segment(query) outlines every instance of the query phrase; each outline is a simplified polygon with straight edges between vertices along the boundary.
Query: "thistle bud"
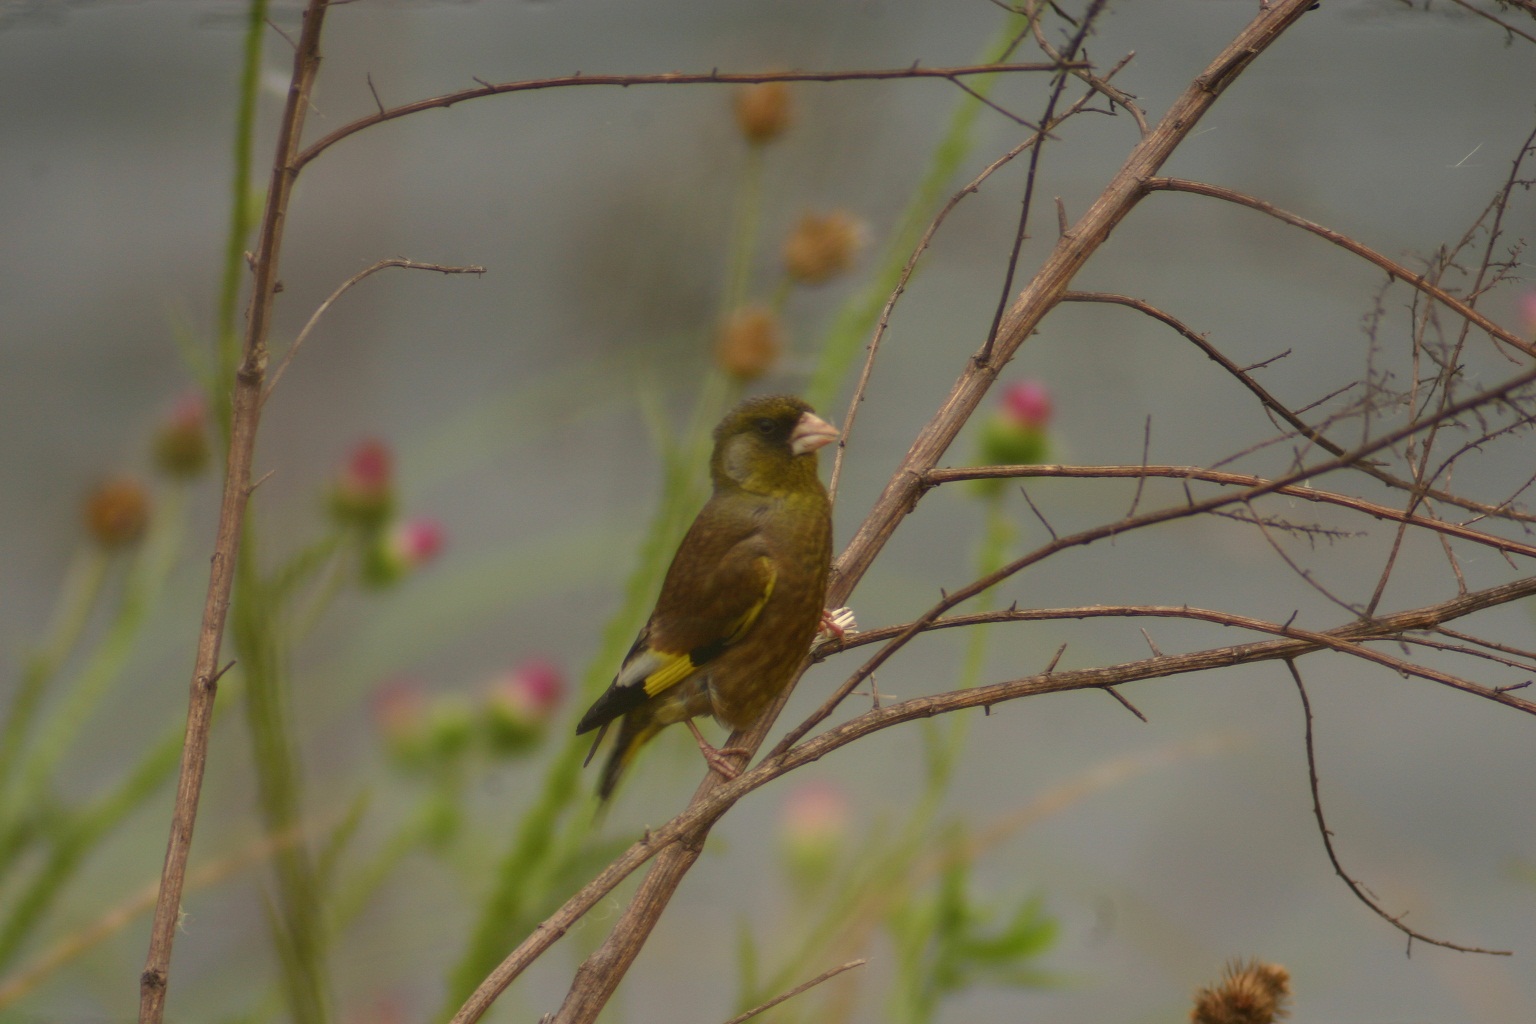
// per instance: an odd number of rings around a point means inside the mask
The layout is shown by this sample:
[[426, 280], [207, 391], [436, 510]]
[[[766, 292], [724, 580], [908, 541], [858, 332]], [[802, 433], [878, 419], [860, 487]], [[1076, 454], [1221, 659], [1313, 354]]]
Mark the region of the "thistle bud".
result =
[[771, 81], [742, 87], [735, 94], [735, 115], [738, 128], [747, 141], [754, 145], [763, 145], [776, 139], [787, 129], [792, 119], [790, 91], [786, 82]]
[[1198, 989], [1190, 1016], [1191, 1024], [1271, 1024], [1285, 1018], [1289, 1011], [1287, 1004], [1290, 994], [1290, 976], [1284, 967], [1255, 960], [1250, 962], [1234, 961], [1228, 965], [1219, 985]]
[[565, 678], [560, 668], [550, 661], [534, 658], [524, 662], [492, 683], [487, 696], [484, 724], [491, 749], [498, 754], [514, 756], [528, 751], [542, 739], [549, 723], [562, 700], [565, 690]]
[[371, 586], [381, 587], [390, 585], [435, 560], [441, 552], [445, 542], [445, 533], [439, 521], [425, 517], [419, 517], [397, 524], [386, 532], [378, 534], [366, 552], [363, 566], [364, 582]]
[[150, 511], [150, 500], [144, 485], [135, 478], [124, 476], [107, 481], [99, 486], [88, 496], [85, 507], [86, 526], [91, 537], [104, 548], [115, 549], [130, 545], [141, 538], [147, 527]]
[[380, 686], [373, 695], [371, 703], [371, 714], [375, 727], [392, 759], [402, 765], [414, 767], [426, 762], [428, 747], [427, 734], [428, 700], [420, 685], [413, 680], [399, 679]]
[[[1048, 426], [1053, 416], [1053, 400], [1047, 387], [1038, 380], [1023, 380], [1008, 386], [1003, 392], [999, 407], [984, 423], [979, 445], [978, 462], [984, 465], [1014, 465], [1037, 464], [1045, 461], [1049, 452]], [[1002, 493], [1006, 481], [999, 479], [975, 480], [976, 490], [985, 495], [994, 496]]]
[[376, 439], [368, 439], [356, 445], [338, 473], [331, 495], [331, 510], [336, 519], [345, 525], [353, 525], [375, 530], [389, 518], [394, 506], [393, 454], [386, 444]]
[[201, 393], [189, 392], [180, 399], [159, 427], [153, 440], [153, 453], [156, 466], [165, 475], [178, 479], [191, 479], [200, 475], [207, 467], [211, 453], [207, 430], [206, 401]]
[[784, 347], [780, 322], [777, 315], [770, 309], [760, 306], [746, 306], [735, 311], [726, 319], [717, 336], [715, 350], [717, 363], [725, 373], [743, 382], [749, 382], [760, 377], [770, 370], [779, 359]]
[[847, 846], [850, 833], [850, 807], [845, 791], [830, 783], [815, 782], [804, 784], [790, 792], [781, 813], [780, 850], [786, 870], [795, 889], [803, 895], [812, 895], [830, 878]]
[[865, 242], [866, 230], [863, 223], [849, 214], [838, 210], [824, 215], [810, 214], [804, 215], [786, 240], [782, 252], [785, 269], [790, 278], [797, 283], [812, 285], [825, 283], [850, 269]]
[[456, 696], [430, 697], [414, 680], [397, 680], [380, 687], [373, 697], [373, 719], [391, 760], [403, 768], [414, 770], [443, 765], [457, 758], [467, 751], [473, 738], [473, 712], [468, 702]]

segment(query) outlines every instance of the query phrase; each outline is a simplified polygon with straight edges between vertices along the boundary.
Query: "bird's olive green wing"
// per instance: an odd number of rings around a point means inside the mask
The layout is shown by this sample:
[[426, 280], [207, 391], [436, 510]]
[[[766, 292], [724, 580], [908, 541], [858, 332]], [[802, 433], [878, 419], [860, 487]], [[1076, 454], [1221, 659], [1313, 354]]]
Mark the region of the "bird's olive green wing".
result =
[[708, 505], [683, 541], [665, 580], [654, 612], [625, 659], [611, 686], [591, 707], [576, 728], [579, 735], [621, 716], [696, 675], [720, 654], [747, 634], [772, 594], [777, 574], [776, 564], [761, 536], [753, 529], [747, 533], [711, 516]]

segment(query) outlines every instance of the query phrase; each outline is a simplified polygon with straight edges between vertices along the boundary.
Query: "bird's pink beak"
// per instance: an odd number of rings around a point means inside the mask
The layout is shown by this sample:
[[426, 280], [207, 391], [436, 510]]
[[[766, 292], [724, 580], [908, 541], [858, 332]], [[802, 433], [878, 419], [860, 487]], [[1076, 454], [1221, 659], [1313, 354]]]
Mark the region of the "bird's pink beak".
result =
[[797, 456], [815, 451], [837, 440], [840, 435], [837, 429], [811, 412], [804, 412], [793, 429], [789, 440], [792, 453]]

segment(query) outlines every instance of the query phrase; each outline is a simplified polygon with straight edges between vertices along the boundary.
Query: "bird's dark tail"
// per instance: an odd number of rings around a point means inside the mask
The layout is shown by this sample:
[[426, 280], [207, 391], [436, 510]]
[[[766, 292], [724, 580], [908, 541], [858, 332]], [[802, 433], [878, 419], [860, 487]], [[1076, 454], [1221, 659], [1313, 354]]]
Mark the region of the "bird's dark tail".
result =
[[639, 749], [663, 727], [641, 708], [629, 713], [622, 718], [617, 736], [604, 767], [598, 788], [598, 797], [606, 803], [614, 791], [620, 778], [634, 758]]

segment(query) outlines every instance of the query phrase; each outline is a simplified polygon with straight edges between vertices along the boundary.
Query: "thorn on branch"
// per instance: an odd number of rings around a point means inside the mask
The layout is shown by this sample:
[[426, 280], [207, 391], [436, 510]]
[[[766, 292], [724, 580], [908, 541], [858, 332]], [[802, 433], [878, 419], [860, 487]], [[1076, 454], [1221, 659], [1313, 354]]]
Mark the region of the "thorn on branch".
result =
[[1247, 366], [1240, 368], [1240, 372], [1247, 374], [1255, 370], [1264, 368], [1287, 357], [1293, 352], [1288, 348], [1269, 358]]
[[1117, 690], [1114, 686], [1105, 685], [1099, 688], [1113, 697], [1140, 720], [1144, 723], [1148, 723], [1148, 717], [1143, 713]]
[[1527, 680], [1517, 684], [1495, 687], [1494, 689], [1496, 693], [1507, 693], [1519, 690], [1531, 686], [1532, 680]]
[[371, 72], [367, 72], [365, 76], [368, 86], [376, 104], [379, 114], [384, 116], [386, 109], [380, 98], [379, 94], [371, 78]]
[[1025, 488], [1021, 484], [1019, 490], [1022, 497], [1030, 509], [1051, 537], [1053, 542], [1057, 541], [1059, 538], [1049, 522], [1035, 505], [1029, 497]]

